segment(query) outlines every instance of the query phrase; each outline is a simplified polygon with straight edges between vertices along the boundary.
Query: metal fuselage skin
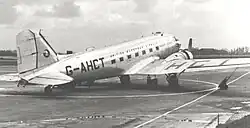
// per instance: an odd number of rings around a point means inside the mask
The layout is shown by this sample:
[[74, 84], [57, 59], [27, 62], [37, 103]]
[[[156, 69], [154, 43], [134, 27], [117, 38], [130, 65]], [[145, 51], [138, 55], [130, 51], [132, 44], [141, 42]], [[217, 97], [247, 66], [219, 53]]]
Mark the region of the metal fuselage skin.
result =
[[118, 76], [124, 75], [124, 73], [137, 63], [142, 60], [147, 58], [157, 56], [160, 58], [165, 58], [174, 53], [179, 51], [180, 46], [179, 42], [175, 40], [174, 36], [170, 35], [162, 36], [157, 35], [153, 36], [145, 37], [139, 39], [123, 43], [118, 45], [107, 47], [89, 52], [84, 53], [80, 54], [75, 54], [68, 57], [63, 58], [56, 63], [53, 64], [48, 68], [58, 71], [67, 75], [71, 77], [76, 81], [91, 81], [101, 79]]

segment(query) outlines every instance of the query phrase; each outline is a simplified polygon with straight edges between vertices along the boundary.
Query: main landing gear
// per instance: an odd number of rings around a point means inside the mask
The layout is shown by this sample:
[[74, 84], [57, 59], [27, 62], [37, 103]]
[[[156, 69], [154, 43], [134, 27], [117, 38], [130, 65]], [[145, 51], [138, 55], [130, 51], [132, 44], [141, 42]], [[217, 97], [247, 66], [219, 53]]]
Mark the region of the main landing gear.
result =
[[126, 84], [131, 84], [130, 77], [129, 75], [122, 75], [124, 76], [119, 76], [121, 84], [125, 85]]
[[153, 78], [149, 75], [147, 77], [147, 84], [150, 85], [156, 85], [157, 87], [158, 83], [158, 80], [155, 75]]
[[173, 73], [169, 74], [166, 74], [166, 79], [169, 84], [170, 87], [173, 88], [171, 87], [176, 88], [180, 87], [178, 78], [177, 73]]
[[51, 94], [52, 93], [53, 85], [49, 85], [44, 88], [44, 93], [47, 94]]

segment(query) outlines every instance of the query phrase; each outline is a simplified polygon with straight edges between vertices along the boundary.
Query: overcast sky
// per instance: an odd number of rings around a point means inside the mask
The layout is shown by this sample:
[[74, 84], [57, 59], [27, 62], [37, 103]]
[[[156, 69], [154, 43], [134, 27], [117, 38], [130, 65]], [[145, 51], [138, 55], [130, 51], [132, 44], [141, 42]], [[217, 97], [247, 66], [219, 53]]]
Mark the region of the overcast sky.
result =
[[173, 34], [180, 39], [183, 47], [187, 47], [188, 37], [194, 37], [194, 46], [203, 47], [208, 47], [225, 48], [229, 49], [241, 46], [250, 46], [250, 0], [0, 0], [0, 49], [15, 49], [15, 35], [22, 30], [28, 28], [37, 31], [42, 27], [43, 33], [50, 43], [57, 51], [64, 52], [65, 50], [84, 51], [87, 47], [94, 46], [98, 48], [108, 45], [120, 43], [127, 40], [135, 39], [143, 35], [149, 35], [154, 31], [162, 31]]

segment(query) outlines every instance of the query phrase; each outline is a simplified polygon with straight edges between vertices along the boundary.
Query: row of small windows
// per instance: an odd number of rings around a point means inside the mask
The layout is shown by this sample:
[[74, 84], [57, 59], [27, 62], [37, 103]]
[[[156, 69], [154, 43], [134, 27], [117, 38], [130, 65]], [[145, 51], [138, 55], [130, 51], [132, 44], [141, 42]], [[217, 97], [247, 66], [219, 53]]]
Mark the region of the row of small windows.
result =
[[127, 50], [127, 53], [133, 51], [137, 50], [142, 49], [145, 47], [156, 45], [158, 43], [154, 44], [156, 43], [152, 44], [148, 44], [147, 46], [143, 46], [131, 49]]
[[138, 57], [139, 55], [139, 53], [137, 51], [135, 54], [135, 57]]
[[[111, 64], [112, 64], [116, 63], [116, 59], [112, 59], [114, 60], [111, 60]], [[119, 58], [120, 62], [124, 61], [124, 59], [125, 58], [121, 57]], [[136, 52], [135, 55], [135, 57], [138, 57], [139, 56], [139, 52]], [[130, 59], [132, 58], [132, 55], [127, 55], [127, 58]], [[144, 49], [142, 52], [142, 55], [145, 55], [146, 53], [146, 52]], [[153, 52], [153, 49], [151, 48], [150, 47], [149, 52]], [[159, 48], [160, 47], [156, 46], [156, 50], [159, 50]]]
[[[127, 53], [138, 50], [143, 48], [145, 46], [140, 46], [142, 47], [138, 47], [136, 48], [130, 49], [126, 51]], [[124, 52], [121, 52], [117, 53], [109, 56], [112, 57], [126, 53]], [[159, 50], [159, 46], [157, 46], [156, 45], [156, 50]], [[149, 46], [152, 46], [156, 44], [154, 44], [149, 44]], [[160, 46], [161, 47], [165, 45], [165, 44], [161, 45]], [[147, 47], [146, 45], [145, 47]]]
[[131, 55], [127, 55], [128, 60], [129, 59], [133, 57]]

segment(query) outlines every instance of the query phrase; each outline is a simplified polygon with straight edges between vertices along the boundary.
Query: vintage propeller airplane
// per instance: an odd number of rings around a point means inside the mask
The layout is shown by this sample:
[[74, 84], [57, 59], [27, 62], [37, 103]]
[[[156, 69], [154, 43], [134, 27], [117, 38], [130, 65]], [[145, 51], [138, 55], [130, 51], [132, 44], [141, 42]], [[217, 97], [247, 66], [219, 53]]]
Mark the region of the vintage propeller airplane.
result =
[[[18, 81], [18, 87], [24, 87], [27, 85], [34, 86], [39, 85], [44, 87], [44, 92], [51, 93], [53, 88], [56, 87], [67, 84], [67, 86], [74, 86], [74, 83], [84, 81], [91, 85], [95, 80], [113, 77], [119, 77], [122, 85], [130, 84], [130, 75], [147, 75], [147, 84], [152, 84], [157, 85], [157, 80], [156, 75], [166, 75], [166, 79], [169, 85], [173, 87], [178, 87], [178, 76], [184, 72], [190, 72], [221, 69], [243, 67], [250, 66], [250, 58], [213, 59], [193, 59], [193, 54], [189, 51], [192, 47], [192, 41], [190, 40], [188, 49], [180, 49], [181, 44], [175, 36], [168, 34], [164, 34], [160, 32], [153, 33], [153, 36], [144, 37], [131, 41], [116, 45], [94, 50], [87, 52], [74, 54], [64, 57], [60, 57], [46, 40], [40, 31], [36, 34], [30, 30], [25, 30], [16, 35], [17, 55], [18, 62], [17, 66], [18, 72], [17, 74], [8, 74], [0, 76], [0, 80], [14, 81]], [[226, 83], [229, 77], [226, 77], [219, 86], [222, 89], [227, 89], [228, 87]]]

